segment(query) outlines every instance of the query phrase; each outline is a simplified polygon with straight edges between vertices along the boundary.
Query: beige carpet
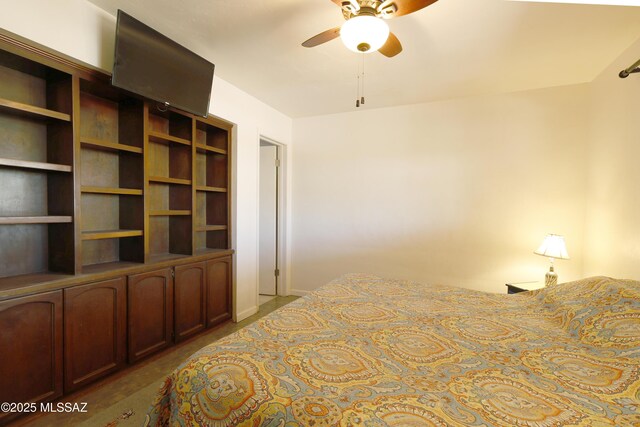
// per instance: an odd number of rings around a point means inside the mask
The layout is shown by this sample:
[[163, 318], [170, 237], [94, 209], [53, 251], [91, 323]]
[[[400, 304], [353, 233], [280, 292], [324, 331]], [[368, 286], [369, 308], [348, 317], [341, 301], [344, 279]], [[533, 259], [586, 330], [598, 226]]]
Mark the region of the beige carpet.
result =
[[165, 377], [177, 367], [182, 361], [201, 348], [236, 331], [298, 298], [290, 295], [290, 297], [277, 297], [260, 306], [260, 312], [238, 323], [228, 323], [218, 328], [206, 332], [197, 337], [150, 358], [121, 372], [111, 376], [84, 390], [62, 398], [59, 402], [87, 403], [87, 413], [62, 413], [40, 414], [14, 422], [15, 426], [57, 427], [62, 426], [105, 427], [116, 427], [141, 426], [153, 399], [163, 383]]

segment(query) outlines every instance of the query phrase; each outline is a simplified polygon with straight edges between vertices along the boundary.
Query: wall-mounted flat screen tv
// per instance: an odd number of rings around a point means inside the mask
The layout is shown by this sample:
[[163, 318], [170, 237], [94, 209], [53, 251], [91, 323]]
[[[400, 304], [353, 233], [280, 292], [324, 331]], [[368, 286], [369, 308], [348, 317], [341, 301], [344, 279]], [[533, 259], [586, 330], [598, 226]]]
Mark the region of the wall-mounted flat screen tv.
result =
[[118, 9], [115, 54], [112, 81], [113, 85], [156, 101], [201, 116], [207, 116], [215, 65], [122, 11]]

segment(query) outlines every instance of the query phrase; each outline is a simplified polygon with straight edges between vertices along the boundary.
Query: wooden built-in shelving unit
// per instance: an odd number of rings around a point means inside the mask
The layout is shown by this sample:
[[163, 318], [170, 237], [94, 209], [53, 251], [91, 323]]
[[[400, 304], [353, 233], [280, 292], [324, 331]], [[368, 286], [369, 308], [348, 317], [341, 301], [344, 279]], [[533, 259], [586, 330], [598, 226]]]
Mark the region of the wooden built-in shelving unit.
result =
[[[3, 352], [0, 358], [0, 401], [20, 403], [51, 401], [232, 317], [232, 278], [230, 158], [232, 124], [216, 118], [202, 118], [170, 109], [158, 108], [156, 103], [112, 87], [106, 74], [0, 31], [0, 331], [0, 348], [20, 350]], [[0, 413], [0, 426], [20, 414]]]
[[229, 225], [230, 200], [229, 177], [231, 124], [216, 118], [203, 118], [175, 110], [159, 108], [157, 104], [111, 86], [107, 76], [70, 65], [69, 61], [56, 62], [49, 53], [41, 59], [34, 53], [20, 55], [15, 47], [0, 52], [0, 180], [3, 184], [0, 188], [0, 288], [13, 286], [15, 276], [25, 276], [23, 283], [35, 283], [40, 275], [61, 274], [72, 275], [137, 263], [144, 264], [168, 256], [191, 256], [206, 250], [229, 250], [231, 229]]

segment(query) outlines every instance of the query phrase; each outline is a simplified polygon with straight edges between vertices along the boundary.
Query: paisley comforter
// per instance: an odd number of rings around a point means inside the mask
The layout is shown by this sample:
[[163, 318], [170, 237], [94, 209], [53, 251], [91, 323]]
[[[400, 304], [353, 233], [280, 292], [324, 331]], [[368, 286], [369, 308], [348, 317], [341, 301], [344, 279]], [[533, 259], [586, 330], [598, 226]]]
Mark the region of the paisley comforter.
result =
[[497, 295], [450, 287], [438, 287], [365, 275], [347, 275], [288, 305], [245, 328], [197, 352], [168, 376], [147, 417], [147, 424], [179, 426], [372, 426], [640, 426], [640, 282], [597, 277], [514, 295]]

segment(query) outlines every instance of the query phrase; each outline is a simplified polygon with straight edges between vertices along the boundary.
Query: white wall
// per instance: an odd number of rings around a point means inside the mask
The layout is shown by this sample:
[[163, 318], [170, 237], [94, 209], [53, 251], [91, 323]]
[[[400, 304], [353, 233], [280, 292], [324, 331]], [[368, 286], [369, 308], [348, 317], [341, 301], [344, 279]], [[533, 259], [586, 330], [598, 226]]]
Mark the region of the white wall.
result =
[[[234, 231], [235, 241], [233, 246], [236, 250], [235, 266], [236, 278], [236, 320], [239, 321], [258, 311], [258, 251], [259, 143], [260, 137], [267, 137], [282, 144], [292, 146], [292, 123], [291, 119], [221, 79], [215, 79], [212, 100], [211, 113], [237, 124], [237, 132], [235, 140], [233, 181], [234, 195]], [[287, 264], [291, 256], [289, 252], [287, 256]], [[285, 218], [291, 218], [291, 214], [287, 213]], [[292, 184], [288, 183], [286, 187], [290, 189]], [[288, 249], [291, 244], [285, 244]], [[287, 197], [291, 197], [290, 190]], [[285, 287], [291, 286], [287, 283]]]
[[585, 205], [585, 160], [588, 89], [585, 84], [503, 95], [490, 96], [298, 119], [294, 120], [293, 258], [292, 269], [294, 292], [302, 294], [346, 272], [370, 272], [389, 277], [415, 279], [429, 283], [440, 283], [505, 293], [504, 283], [542, 279], [548, 267], [547, 259], [532, 254], [547, 233], [564, 234], [572, 260], [555, 262], [561, 282], [582, 276], [582, 253]]
[[640, 166], [640, 118], [638, 110], [640, 95], [640, 74], [633, 74], [625, 79], [619, 79], [618, 73], [640, 59], [640, 40], [625, 52], [590, 85], [592, 109], [590, 119], [591, 144], [589, 154], [586, 235], [586, 275], [598, 274], [636, 279], [640, 278]]
[[[235, 160], [232, 184], [235, 188], [233, 246], [236, 250], [235, 265], [235, 282], [236, 288], [235, 309], [236, 319], [240, 320], [256, 312], [258, 307], [257, 294], [257, 217], [259, 136], [263, 135], [283, 144], [292, 144], [291, 119], [228, 83], [215, 77], [210, 112], [238, 125], [235, 136], [233, 156]], [[113, 48], [115, 36], [115, 18], [85, 0], [22, 0], [7, 2], [0, 15], [0, 27], [94, 66], [110, 70], [113, 62]]]
[[[502, 292], [504, 282], [540, 279], [548, 267], [545, 259], [531, 254], [546, 233], [564, 233], [572, 259], [555, 264], [561, 281], [595, 273], [638, 278], [640, 201], [635, 186], [640, 174], [634, 163], [639, 153], [640, 124], [633, 114], [640, 83], [639, 75], [620, 81], [616, 73], [640, 57], [640, 46], [637, 42], [592, 84], [333, 115], [292, 120], [226, 82], [215, 78], [211, 113], [238, 124], [233, 155], [236, 163], [233, 173], [237, 293], [235, 309], [239, 320], [257, 311], [257, 177], [259, 135], [295, 147], [287, 150], [289, 163], [296, 166], [288, 175], [288, 189], [294, 181], [294, 208], [286, 214], [292, 219], [288, 251], [296, 254], [290, 265], [289, 280], [297, 293], [306, 292], [345, 272], [361, 271]], [[103, 69], [111, 68], [115, 18], [84, 0], [22, 0], [2, 9], [0, 27]]]

